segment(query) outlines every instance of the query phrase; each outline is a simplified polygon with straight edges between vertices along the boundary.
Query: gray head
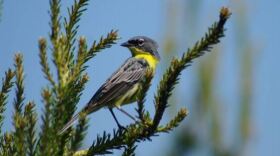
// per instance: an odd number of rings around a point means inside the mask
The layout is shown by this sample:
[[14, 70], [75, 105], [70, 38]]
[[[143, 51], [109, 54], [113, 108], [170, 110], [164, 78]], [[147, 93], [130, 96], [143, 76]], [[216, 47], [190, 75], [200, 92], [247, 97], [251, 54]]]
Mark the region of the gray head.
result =
[[122, 43], [121, 46], [129, 48], [133, 55], [136, 55], [140, 53], [149, 53], [155, 57], [156, 59], [160, 60], [160, 56], [157, 50], [158, 48], [158, 44], [153, 40], [152, 39], [145, 36], [136, 36], [131, 38], [126, 42]]

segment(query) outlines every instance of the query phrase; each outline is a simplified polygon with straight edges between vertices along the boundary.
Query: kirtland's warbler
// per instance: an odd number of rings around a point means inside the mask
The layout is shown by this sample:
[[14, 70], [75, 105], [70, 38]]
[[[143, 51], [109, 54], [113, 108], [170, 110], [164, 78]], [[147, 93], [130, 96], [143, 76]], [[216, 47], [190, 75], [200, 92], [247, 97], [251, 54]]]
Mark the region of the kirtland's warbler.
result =
[[71, 127], [75, 120], [77, 120], [82, 113], [89, 114], [98, 110], [104, 107], [108, 107], [119, 127], [121, 127], [112, 110], [112, 108], [117, 108], [128, 116], [133, 119], [133, 117], [123, 110], [120, 106], [131, 103], [135, 102], [139, 93], [141, 83], [143, 83], [147, 70], [151, 70], [154, 75], [157, 64], [160, 58], [158, 51], [157, 52], [158, 47], [157, 43], [153, 40], [145, 36], [136, 36], [121, 44], [121, 46], [126, 47], [131, 51], [132, 57], [128, 58], [121, 67], [108, 78], [104, 84], [100, 87], [87, 104], [82, 110], [78, 113], [60, 130], [59, 134], [61, 134]]

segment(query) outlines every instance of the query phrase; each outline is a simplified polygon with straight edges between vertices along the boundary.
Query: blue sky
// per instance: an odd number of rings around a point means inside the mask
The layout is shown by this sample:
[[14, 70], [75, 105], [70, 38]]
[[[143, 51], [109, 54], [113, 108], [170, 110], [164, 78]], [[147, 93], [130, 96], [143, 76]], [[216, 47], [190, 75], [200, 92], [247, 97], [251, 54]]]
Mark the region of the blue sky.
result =
[[[280, 54], [278, 49], [280, 32], [280, 18], [276, 17], [280, 14], [280, 2], [276, 0], [263, 1], [259, 0], [248, 0], [244, 2], [248, 5], [248, 21], [249, 37], [254, 45], [254, 65], [253, 69], [254, 81], [252, 120], [253, 124], [252, 136], [249, 144], [247, 153], [250, 155], [280, 155], [280, 125], [279, 120], [280, 116], [278, 112], [280, 109], [279, 101], [280, 79], [280, 72], [275, 68], [279, 67], [279, 60]], [[79, 104], [79, 109], [83, 106], [106, 78], [130, 55], [128, 51], [118, 44], [135, 35], [145, 35], [155, 39], [162, 46], [166, 21], [166, 11], [169, 0], [144, 0], [140, 1], [122, 0], [118, 1], [104, 0], [98, 0], [94, 1], [90, 1], [87, 11], [80, 22], [80, 28], [79, 35], [85, 36], [89, 44], [112, 29], [118, 29], [121, 38], [117, 44], [101, 53], [97, 55], [94, 60], [88, 63], [89, 67], [90, 80], [86, 88]], [[42, 75], [39, 63], [38, 50], [38, 39], [41, 37], [47, 37], [49, 30], [48, 1], [41, 1], [31, 0], [27, 1], [5, 0], [0, 25], [0, 73], [3, 77], [5, 70], [13, 65], [13, 57], [15, 53], [19, 51], [23, 53], [24, 57], [24, 64], [26, 76], [26, 99], [40, 103], [40, 92], [42, 87], [47, 84]], [[197, 33], [202, 35], [210, 24], [218, 18], [218, 11], [221, 6], [229, 6], [232, 10], [233, 16], [226, 26], [228, 30], [225, 37], [220, 44], [224, 47], [224, 51], [222, 55], [224, 64], [222, 70], [223, 74], [219, 74], [219, 79], [224, 80], [220, 82], [224, 87], [219, 89], [218, 93], [223, 93], [224, 99], [227, 104], [225, 109], [230, 114], [236, 100], [232, 94], [237, 94], [236, 80], [238, 57], [234, 48], [234, 41], [235, 32], [233, 26], [237, 19], [235, 12], [239, 10], [235, 8], [234, 1], [226, 1], [214, 0], [210, 2], [203, 1], [203, 11], [199, 13], [204, 25], [198, 27], [201, 32]], [[84, 144], [85, 148], [90, 146], [96, 135], [104, 130], [110, 130], [117, 125], [105, 109], [91, 115], [89, 133]], [[162, 149], [168, 147], [168, 140], [172, 135], [163, 134], [159, 137], [154, 138], [152, 142], [144, 143], [140, 144], [141, 150], [137, 150], [138, 155], [151, 155], [161, 153]], [[192, 71], [199, 62], [197, 59], [195, 63], [191, 68], [184, 72], [182, 79], [190, 80]], [[156, 86], [154, 85], [150, 90], [148, 103], [152, 104], [146, 107], [153, 112], [152, 97]], [[6, 131], [11, 129], [11, 118], [7, 118], [4, 125]], [[128, 118], [118, 113], [123, 124], [131, 122]], [[67, 3], [63, 3], [62, 13], [66, 12], [66, 6], [70, 6], [69, 0]], [[156, 85], [160, 77], [159, 71], [154, 80]], [[12, 110], [11, 104], [7, 109], [6, 114], [11, 114]], [[187, 47], [181, 46], [177, 48], [183, 52]], [[124, 109], [133, 111], [133, 106], [128, 106]], [[42, 106], [38, 104], [37, 109], [42, 112]], [[109, 58], [109, 62], [104, 61]], [[181, 0], [177, 0], [180, 4]], [[160, 50], [164, 47], [160, 46]], [[160, 68], [164, 67], [160, 64]], [[205, 57], [212, 54], [207, 54]]]

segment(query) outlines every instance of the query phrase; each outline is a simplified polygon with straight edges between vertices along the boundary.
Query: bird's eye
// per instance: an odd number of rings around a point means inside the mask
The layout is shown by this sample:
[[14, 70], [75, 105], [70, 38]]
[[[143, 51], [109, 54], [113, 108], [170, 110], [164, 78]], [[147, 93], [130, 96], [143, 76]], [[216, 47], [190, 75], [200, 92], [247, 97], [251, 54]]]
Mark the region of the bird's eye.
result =
[[144, 39], [139, 39], [138, 41], [138, 45], [141, 46], [144, 44]]

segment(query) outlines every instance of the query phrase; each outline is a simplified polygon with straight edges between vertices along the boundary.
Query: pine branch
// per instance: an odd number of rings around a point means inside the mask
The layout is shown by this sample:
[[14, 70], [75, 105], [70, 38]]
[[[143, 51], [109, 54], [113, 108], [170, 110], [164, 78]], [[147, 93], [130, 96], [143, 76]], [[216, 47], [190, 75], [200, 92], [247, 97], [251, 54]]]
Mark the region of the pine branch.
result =
[[51, 7], [50, 9], [51, 23], [50, 22], [51, 32], [50, 37], [53, 44], [55, 45], [59, 35], [60, 29], [60, 0], [50, 0], [50, 7]]
[[4, 118], [3, 114], [6, 109], [5, 107], [6, 107], [8, 97], [8, 93], [9, 93], [11, 88], [13, 85], [13, 84], [12, 80], [14, 76], [14, 72], [10, 69], [9, 69], [5, 72], [5, 76], [6, 77], [2, 78], [2, 85], [0, 95], [0, 136], [2, 133], [2, 126]]
[[224, 25], [225, 23], [230, 16], [231, 14], [227, 8], [222, 8], [220, 12], [220, 17], [219, 21], [214, 23], [208, 30], [209, 31], [205, 35], [200, 41], [196, 42], [195, 46], [187, 51], [188, 52], [184, 53], [181, 59], [173, 59], [170, 66], [167, 70], [162, 79], [160, 82], [160, 86], [158, 88], [157, 94], [155, 97], [155, 101], [156, 113], [154, 117], [153, 124], [153, 130], [156, 130], [157, 125], [158, 126], [161, 119], [163, 115], [163, 113], [165, 109], [168, 105], [168, 98], [170, 97], [175, 86], [178, 82], [179, 78], [179, 76], [184, 69], [192, 63], [192, 60], [201, 56], [207, 51], [211, 50], [213, 45], [219, 43], [221, 38], [224, 36], [224, 30], [225, 32]]
[[[105, 39], [101, 39], [99, 43], [93, 47], [94, 51], [88, 52], [85, 38], [81, 37], [79, 41], [79, 47], [76, 60], [74, 57], [74, 51], [75, 49], [74, 44], [76, 40], [76, 36], [78, 29], [78, 23], [83, 12], [85, 11], [88, 0], [80, 0], [75, 1], [73, 6], [68, 11], [69, 18], [65, 18], [64, 25], [65, 33], [60, 31], [60, 1], [52, 1], [51, 3], [51, 21], [52, 35], [50, 36], [52, 43], [52, 59], [55, 65], [58, 79], [57, 83], [51, 80], [51, 75], [48, 68], [45, 47], [46, 43], [42, 40], [40, 41], [41, 63], [45, 74], [47, 78], [52, 84], [52, 88], [50, 88], [50, 96], [51, 102], [44, 102], [49, 104], [46, 112], [44, 116], [46, 120], [43, 122], [48, 122], [45, 128], [50, 130], [47, 136], [42, 133], [42, 140], [40, 140], [40, 147], [47, 144], [47, 140], [51, 139], [51, 145], [47, 145], [48, 149], [53, 151], [50, 155], [61, 155], [70, 148], [77, 148], [81, 145], [79, 142], [83, 139], [86, 128], [87, 127], [86, 120], [79, 125], [78, 129], [75, 130], [75, 143], [68, 147], [67, 141], [69, 138], [70, 131], [60, 136], [57, 135], [57, 131], [70, 119], [76, 109], [76, 105], [79, 101], [83, 90], [88, 79], [88, 75], [84, 72], [86, 68], [85, 63], [92, 58], [93, 53], [94, 53], [108, 47], [113, 44], [116, 37], [116, 33], [112, 31]], [[48, 111], [50, 115], [46, 115]], [[66, 147], [64, 148], [58, 148], [60, 147]]]
[[[45, 50], [46, 44], [44, 40], [39, 41], [41, 46], [40, 47], [41, 65], [42, 63], [44, 73], [53, 84], [54, 89], [51, 89], [51, 92], [47, 94], [48, 99], [44, 98], [46, 105], [46, 111], [44, 119], [43, 130], [40, 142], [41, 152], [47, 154], [46, 152], [51, 151], [47, 149], [42, 149], [46, 147], [46, 145], [49, 149], [58, 148], [56, 147], [51, 147], [56, 144], [50, 144], [45, 141], [51, 140], [55, 143], [57, 139], [61, 141], [61, 146], [64, 146], [65, 142], [65, 136], [61, 138], [55, 136], [56, 131], [71, 117], [74, 112], [75, 108], [75, 104], [78, 103], [80, 96], [85, 84], [88, 80], [88, 76], [85, 74], [82, 75], [82, 71], [81, 69], [83, 65], [79, 64], [75, 66], [72, 65], [73, 59], [72, 57], [68, 59], [67, 58], [69, 52], [66, 47], [67, 39], [63, 36], [59, 36], [56, 42], [53, 42], [53, 46], [60, 45], [53, 49], [54, 62], [57, 68], [58, 77], [59, 81], [59, 85], [57, 87], [54, 81], [52, 81], [47, 63], [46, 53]], [[86, 44], [82, 44], [79, 49], [79, 53], [86, 53]], [[58, 7], [52, 6], [50, 8], [56, 8]], [[61, 152], [63, 151], [60, 147], [59, 151]], [[52, 97], [53, 94], [56, 97]], [[54, 94], [50, 93], [54, 92]], [[47, 135], [43, 135], [46, 133]], [[49, 134], [53, 133], [53, 135]]]
[[[70, 116], [69, 114], [74, 112], [75, 105], [71, 101], [67, 101], [68, 93], [70, 93], [69, 86], [69, 78], [71, 65], [73, 61], [68, 59], [74, 59], [71, 57], [69, 58], [70, 54], [69, 50], [67, 50], [67, 40], [66, 35], [63, 35], [60, 28], [60, 0], [50, 0], [51, 32], [50, 38], [52, 45], [52, 59], [54, 64], [56, 68], [57, 79], [57, 83], [51, 80], [47, 63], [46, 52], [43, 50], [46, 50], [44, 40], [39, 41], [40, 46], [41, 64], [46, 77], [50, 80], [52, 84], [52, 88], [45, 88], [42, 94], [45, 104], [45, 112], [43, 118], [42, 132], [40, 133], [39, 148], [39, 153], [42, 155], [63, 155], [64, 146], [66, 141], [66, 137], [58, 137], [56, 133], [59, 129]], [[65, 108], [69, 108], [70, 111], [65, 110]]]
[[71, 62], [67, 58], [66, 45], [67, 43], [66, 38], [64, 35], [60, 35], [55, 42], [54, 44], [53, 42], [53, 47], [54, 47], [52, 52], [53, 60], [55, 66], [57, 71], [58, 85], [58, 91], [62, 89], [67, 83], [69, 75], [69, 70]]
[[5, 72], [5, 76], [2, 80], [2, 85], [0, 95], [0, 136], [0, 155], [5, 156], [9, 156], [14, 154], [15, 152], [15, 148], [13, 142], [13, 137], [11, 134], [5, 133], [2, 137], [2, 126], [4, 118], [3, 114], [5, 110], [5, 107], [7, 103], [8, 95], [7, 95], [10, 91], [11, 87], [12, 87], [14, 82], [12, 82], [13, 77], [15, 76], [15, 72], [14, 72], [10, 69], [9, 69]]
[[160, 132], [169, 132], [175, 128], [179, 126], [179, 125], [188, 114], [188, 110], [184, 108], [181, 108], [175, 117], [171, 120], [163, 127], [159, 127], [158, 130]]
[[148, 126], [142, 123], [135, 123], [130, 125], [125, 128], [127, 130], [119, 129], [118, 130], [113, 132], [113, 137], [112, 135], [105, 132], [104, 133], [102, 137], [98, 136], [97, 135], [96, 141], [93, 142], [92, 146], [88, 150], [86, 155], [89, 156], [107, 154], [111, 154], [113, 149], [119, 149], [127, 147], [127, 145], [133, 143], [148, 140], [152, 140], [149, 138], [156, 135], [157, 131], [153, 133], [149, 133], [149, 129], [151, 128], [151, 125]]
[[86, 134], [86, 131], [88, 127], [87, 122], [86, 114], [85, 113], [83, 117], [82, 115], [79, 119], [79, 122], [76, 129], [73, 137], [71, 141], [71, 151], [75, 152], [76, 151], [81, 147], [82, 143], [83, 140]]
[[[84, 64], [95, 55], [95, 53], [105, 48], [107, 48], [111, 46], [117, 38], [117, 33], [113, 31], [109, 33], [105, 39], [101, 38], [98, 44], [93, 44], [95, 45], [91, 48], [92, 50], [87, 51], [87, 47], [85, 38], [81, 37], [79, 41], [79, 46], [78, 53], [75, 65], [73, 66], [72, 71], [71, 77], [69, 79], [69, 89], [68, 87], [69, 92], [65, 98], [68, 101], [62, 102], [60, 102], [67, 106], [64, 111], [68, 113], [65, 117], [63, 121], [67, 122], [74, 112], [73, 113], [74, 107], [70, 107], [76, 105], [71, 105], [66, 103], [78, 103], [79, 100], [81, 95], [81, 92], [84, 88], [85, 84], [88, 80], [88, 78], [87, 74], [82, 74], [85, 70], [88, 67]], [[83, 132], [84, 133], [86, 129], [87, 125], [86, 123], [83, 123], [83, 125], [79, 125], [78, 128], [75, 133], [76, 137], [75, 142], [73, 139], [71, 150], [77, 150], [77, 149], [80, 145], [79, 140], [76, 139], [78, 139], [82, 140], [84, 136]]]
[[[63, 104], [60, 109], [65, 110], [66, 115], [59, 115], [56, 117], [62, 120], [60, 121], [63, 121], [61, 125], [65, 124], [73, 114], [75, 109], [75, 105], [74, 104], [78, 103], [79, 100], [81, 95], [81, 92], [84, 88], [85, 84], [88, 80], [88, 78], [87, 74], [82, 74], [83, 72], [86, 68], [85, 63], [95, 55], [95, 52], [100, 51], [100, 50], [111, 46], [112, 43], [117, 39], [116, 32], [112, 31], [105, 39], [101, 39], [99, 43], [93, 46], [93, 51], [89, 51], [87, 52], [86, 40], [84, 38], [80, 38], [78, 54], [75, 65], [71, 68], [65, 70], [68, 75], [62, 76], [60, 77], [70, 77], [62, 83], [63, 88], [60, 89], [63, 90], [64, 97], [59, 100], [59, 103]], [[59, 70], [58, 73], [62, 73], [63, 70]], [[56, 124], [58, 125], [57, 127], [61, 128], [60, 124]], [[72, 71], [70, 75], [69, 70]], [[58, 110], [57, 110], [56, 112], [62, 112]], [[68, 64], [66, 63], [64, 62], [64, 64]]]
[[54, 133], [52, 128], [51, 127], [51, 119], [52, 115], [51, 110], [51, 106], [53, 105], [52, 94], [50, 90], [48, 89], [43, 89], [41, 96], [43, 97], [44, 107], [45, 105], [44, 115], [42, 116], [42, 120], [41, 131], [39, 135], [40, 136], [39, 145], [39, 152], [38, 150], [39, 155], [44, 155], [48, 156], [51, 155], [52, 150], [51, 146], [53, 146], [53, 144], [49, 142], [51, 142], [53, 141], [52, 137], [54, 137], [50, 134]]
[[89, 156], [106, 154], [110, 154], [112, 153], [111, 150], [115, 149], [119, 149], [125, 147], [123, 140], [123, 137], [125, 134], [124, 130], [120, 129], [118, 130], [113, 130], [113, 135], [109, 134], [104, 131], [103, 136], [99, 136], [98, 134], [96, 141], [94, 141], [92, 145], [85, 155]]
[[15, 57], [14, 62], [15, 60], [15, 69], [16, 83], [15, 81], [16, 89], [16, 97], [14, 100], [14, 107], [15, 111], [13, 117], [13, 122], [15, 130], [14, 134], [14, 140], [16, 148], [17, 153], [22, 156], [26, 154], [25, 143], [24, 137], [25, 137], [24, 131], [26, 124], [24, 119], [22, 110], [24, 98], [24, 89], [23, 82], [24, 78], [23, 67], [23, 58], [21, 54], [16, 54]]
[[79, 46], [78, 53], [75, 65], [74, 69], [73, 67], [72, 77], [76, 77], [86, 70], [87, 66], [85, 66], [85, 63], [95, 56], [97, 52], [99, 52], [103, 49], [111, 47], [112, 44], [115, 44], [115, 42], [118, 38], [118, 36], [117, 31], [113, 31], [113, 30], [109, 33], [108, 33], [106, 38], [101, 37], [100, 41], [97, 44], [95, 40], [91, 48], [90, 48], [88, 52], [87, 49], [86, 39], [83, 37], [82, 36], [79, 40]]
[[82, 74], [85, 70], [87, 66], [85, 66], [85, 61], [87, 54], [87, 43], [85, 38], [84, 37], [80, 37], [79, 41], [79, 45], [77, 58], [75, 62], [75, 66], [73, 67], [72, 76], [72, 81], [75, 81], [75, 77], [76, 78]]
[[46, 39], [42, 38], [40, 38], [39, 41], [39, 51], [40, 63], [42, 67], [42, 70], [45, 75], [45, 78], [54, 86], [55, 86], [55, 82], [51, 73], [50, 72], [50, 68], [48, 63], [47, 52], [47, 43]]
[[145, 98], [148, 90], [151, 85], [151, 81], [153, 77], [153, 74], [151, 70], [149, 70], [146, 72], [145, 79], [142, 86], [141, 85], [140, 93], [138, 97], [137, 102], [138, 106], [136, 110], [138, 113], [138, 118], [144, 123], [145, 123], [147, 118], [145, 118], [145, 110], [144, 108]]
[[[58, 80], [57, 85], [52, 77], [49, 66], [47, 63], [46, 46], [46, 41], [42, 38], [39, 43], [41, 63], [45, 76], [52, 83], [52, 88], [48, 89], [45, 89], [43, 95], [46, 106], [46, 111], [43, 120], [42, 130], [40, 144], [41, 153], [55, 155], [62, 155], [64, 148], [58, 148], [60, 147], [64, 147], [69, 135], [57, 136], [57, 132], [72, 116], [79, 100], [85, 85], [88, 80], [88, 76], [84, 71], [86, 68], [85, 64], [87, 56], [89, 56], [85, 39], [81, 37], [78, 51], [77, 60], [74, 59], [74, 45], [78, 28], [78, 23], [82, 14], [85, 10], [88, 0], [83, 0], [75, 1], [73, 6], [68, 11], [69, 18], [64, 20], [65, 35], [60, 29], [60, 1], [56, 0], [50, 0], [51, 32], [50, 38], [52, 42], [52, 59], [56, 68]], [[77, 148], [84, 136], [83, 134], [86, 129], [86, 121], [83, 121], [77, 131], [75, 140], [76, 145], [73, 144], [73, 148]], [[102, 46], [107, 47], [112, 42], [110, 37], [109, 40], [102, 40], [101, 47], [98, 47], [94, 50], [100, 50]], [[54, 151], [49, 154], [48, 151]], [[50, 139], [53, 143], [49, 143]], [[47, 150], [42, 148], [47, 147]]]
[[57, 74], [58, 80], [60, 85], [61, 84], [61, 80], [63, 80], [63, 76], [65, 73], [65, 66], [68, 65], [64, 63], [67, 63], [62, 59], [65, 59], [65, 56], [64, 57], [63, 54], [65, 55], [64, 50], [65, 49], [66, 41], [65, 37], [61, 34], [60, 29], [61, 31], [61, 24], [60, 22], [61, 18], [60, 13], [61, 1], [59, 0], [50, 0], [50, 11], [51, 23], [50, 21], [51, 32], [50, 37], [49, 35], [52, 45], [52, 51], [53, 61], [57, 69]]
[[98, 51], [99, 53], [102, 49], [109, 48], [113, 45], [111, 44], [115, 44], [115, 41], [119, 39], [118, 36], [117, 30], [110, 30], [112, 31], [108, 33], [106, 37], [106, 38], [101, 37], [98, 43], [95, 41], [94, 40], [93, 44], [89, 50], [86, 58], [85, 61], [86, 62], [95, 56]]
[[9, 134], [10, 133], [5, 133], [3, 137], [0, 138], [0, 155], [3, 156], [11, 156], [16, 154], [16, 149], [15, 147], [13, 135]]
[[224, 25], [227, 20], [230, 16], [231, 14], [228, 9], [229, 8], [222, 8], [220, 12], [220, 18], [219, 22], [215, 22], [208, 30], [208, 34], [207, 32], [204, 37], [198, 42], [195, 45], [192, 49], [188, 49], [187, 53], [182, 56], [180, 64], [190, 64], [192, 60], [201, 56], [206, 52], [208, 52], [212, 49], [213, 45], [214, 45], [220, 42], [220, 38], [224, 37], [224, 31], [225, 33]]
[[15, 73], [16, 79], [16, 83], [15, 81], [16, 87], [16, 99], [14, 99], [14, 105], [16, 114], [17, 113], [22, 114], [22, 110], [24, 98], [24, 89], [23, 82], [24, 78], [23, 67], [23, 56], [20, 54], [16, 54], [15, 57], [14, 62], [15, 60], [15, 65], [14, 65], [16, 69]]
[[[71, 10], [69, 7], [68, 10], [68, 14], [69, 18], [68, 21], [65, 17], [64, 21], [64, 25], [66, 34], [67, 42], [67, 52], [68, 50], [70, 55], [71, 54], [70, 51], [71, 51], [75, 50], [71, 48], [73, 47], [75, 41], [75, 37], [78, 31], [79, 26], [77, 25], [80, 20], [81, 16], [84, 11], [86, 11], [86, 8], [85, 8], [88, 4], [88, 0], [79, 0], [77, 3], [77, 0], [75, 0], [73, 6], [72, 4]], [[70, 56], [68, 57], [72, 57], [74, 56]]]
[[[53, 134], [53, 127], [56, 121], [58, 117], [54, 119], [56, 106], [57, 97], [61, 96], [59, 90], [60, 87], [63, 86], [63, 76], [65, 73], [65, 66], [66, 62], [64, 62], [63, 58], [63, 51], [65, 48], [65, 44], [62, 42], [64, 41], [60, 31], [61, 27], [60, 5], [61, 1], [59, 0], [50, 0], [50, 10], [51, 24], [50, 22], [51, 30], [50, 38], [52, 45], [52, 52], [53, 62], [57, 70], [58, 83], [56, 88], [49, 89], [45, 88], [42, 94], [45, 104], [45, 114], [43, 118], [42, 132], [40, 142], [41, 152], [48, 152], [49, 149], [53, 148], [54, 144], [45, 142], [49, 140], [55, 141]], [[48, 66], [43, 62], [47, 62], [46, 56], [46, 52], [44, 52], [46, 45], [45, 40], [39, 41], [40, 52], [41, 63], [43, 70], [46, 74], [44, 75], [50, 75], [47, 68]], [[52, 80], [50, 80], [54, 87], [56, 86], [55, 82]], [[52, 97], [53, 93], [51, 92], [55, 92], [54, 97]], [[41, 146], [45, 144], [45, 147]], [[44, 131], [48, 129], [49, 131]]]
[[127, 147], [125, 147], [125, 151], [123, 152], [122, 156], [135, 156], [135, 150], [137, 146], [133, 144], [135, 143], [133, 142], [128, 144], [127, 143]]
[[29, 102], [25, 107], [24, 117], [26, 121], [26, 137], [27, 155], [30, 156], [35, 156], [35, 152], [36, 142], [37, 140], [35, 135], [36, 129], [35, 129], [37, 118], [37, 116], [34, 109], [35, 105], [33, 102]]
[[75, 93], [79, 93], [74, 97], [80, 97], [81, 92], [83, 89], [85, 84], [88, 80], [89, 79], [86, 73], [85, 75], [84, 72], [87, 66], [85, 66], [85, 62], [84, 61], [86, 57], [87, 49], [86, 39], [83, 37], [82, 36], [79, 40], [79, 46], [77, 59], [75, 60], [75, 64], [71, 70], [72, 75], [71, 73], [69, 80], [69, 84], [73, 84], [74, 88], [77, 92]]
[[77, 151], [72, 155], [74, 156], [83, 156], [87, 155], [88, 151], [86, 148], [85, 150], [81, 150]]

